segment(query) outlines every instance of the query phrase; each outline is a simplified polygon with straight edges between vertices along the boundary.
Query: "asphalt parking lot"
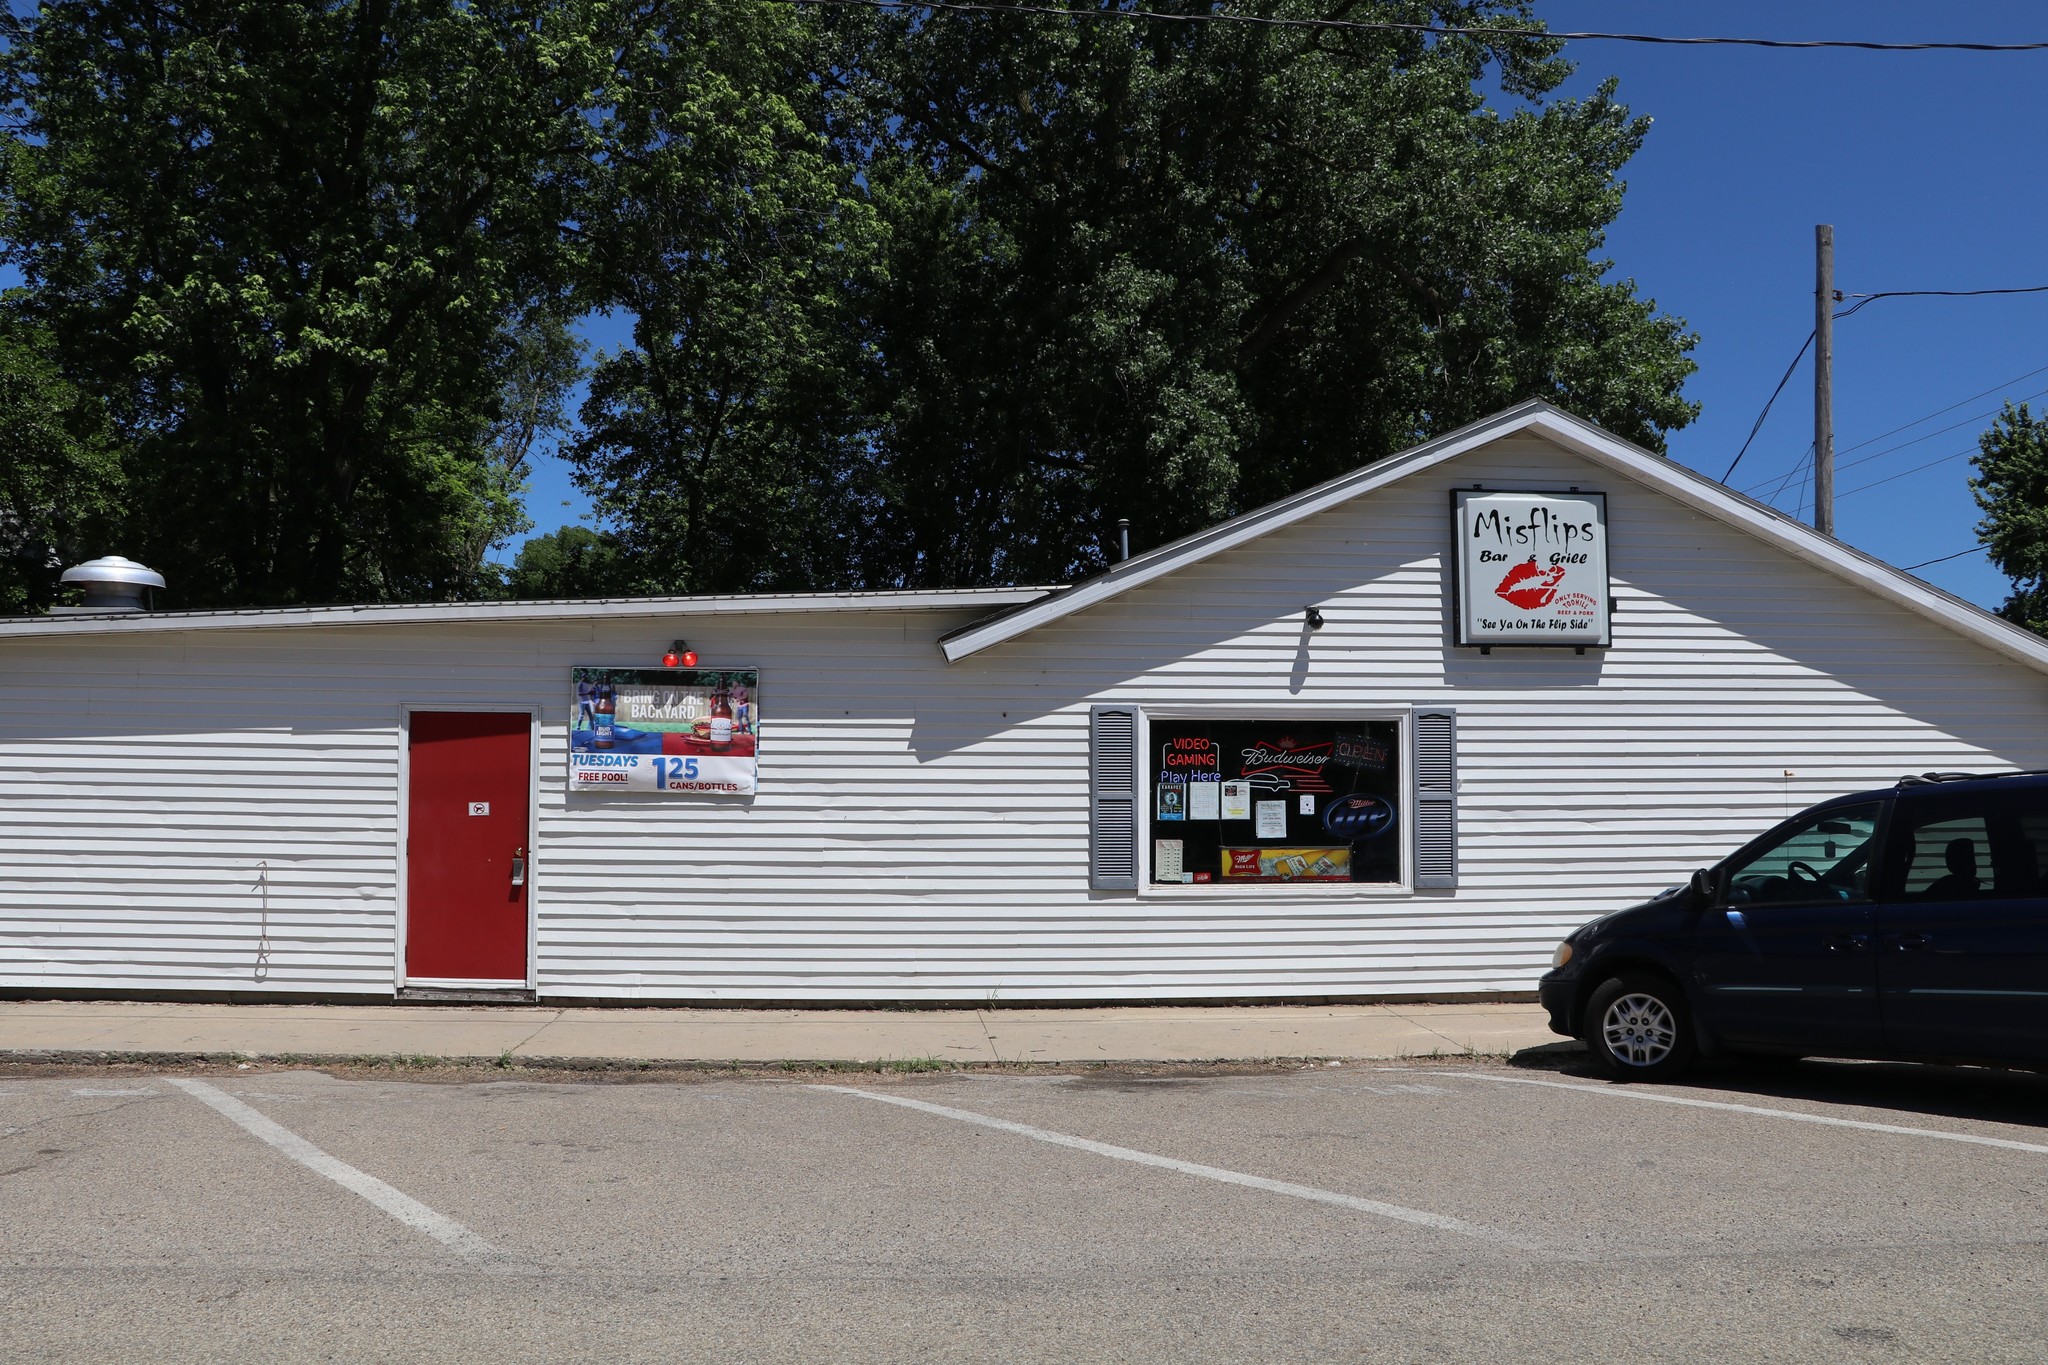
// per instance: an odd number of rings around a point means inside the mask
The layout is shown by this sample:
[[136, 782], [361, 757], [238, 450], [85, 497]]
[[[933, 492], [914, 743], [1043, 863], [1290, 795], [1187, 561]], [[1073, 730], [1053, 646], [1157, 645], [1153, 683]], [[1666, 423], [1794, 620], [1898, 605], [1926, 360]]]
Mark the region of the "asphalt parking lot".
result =
[[987, 1072], [858, 1079], [821, 1074], [648, 1082], [363, 1079], [284, 1069], [0, 1076], [0, 1356], [10, 1360], [443, 1359], [459, 1352], [522, 1360], [1142, 1361], [2041, 1360], [2048, 1331], [2048, 1078], [2013, 1073], [1810, 1062], [1766, 1071], [1705, 1071], [1684, 1087], [1613, 1087], [1582, 1073], [1482, 1064], [1355, 1065], [1223, 1075]]

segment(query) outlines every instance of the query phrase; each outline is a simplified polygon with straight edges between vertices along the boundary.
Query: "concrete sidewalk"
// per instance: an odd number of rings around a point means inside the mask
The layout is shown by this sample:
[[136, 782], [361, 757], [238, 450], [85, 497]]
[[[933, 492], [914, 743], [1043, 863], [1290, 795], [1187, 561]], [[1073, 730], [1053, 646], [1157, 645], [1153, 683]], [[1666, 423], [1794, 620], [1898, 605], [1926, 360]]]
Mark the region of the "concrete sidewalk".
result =
[[1498, 1055], [1557, 1041], [1536, 1004], [1180, 1007], [915, 1011], [370, 1005], [264, 1005], [0, 1001], [0, 1060], [221, 1056], [316, 1059], [419, 1057], [445, 1060], [664, 1063], [886, 1062], [1027, 1063], [1243, 1061], [1279, 1058], [1383, 1059], [1472, 1053]]

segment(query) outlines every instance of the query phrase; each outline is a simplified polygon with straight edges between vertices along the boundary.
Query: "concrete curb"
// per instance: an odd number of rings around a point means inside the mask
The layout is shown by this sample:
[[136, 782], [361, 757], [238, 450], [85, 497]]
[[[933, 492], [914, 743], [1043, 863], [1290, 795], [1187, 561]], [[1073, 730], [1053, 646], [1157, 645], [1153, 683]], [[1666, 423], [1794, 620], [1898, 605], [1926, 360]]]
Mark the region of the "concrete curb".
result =
[[736, 1074], [799, 1071], [908, 1074], [975, 1071], [1072, 1070], [1115, 1068], [1293, 1067], [1358, 1065], [1379, 1062], [1506, 1060], [1537, 1048], [1508, 1051], [1442, 1051], [1373, 1057], [1302, 1056], [1186, 1058], [1096, 1058], [1081, 1060], [1004, 1060], [917, 1058], [844, 1059], [689, 1059], [598, 1057], [376, 1054], [121, 1050], [0, 1049], [0, 1065], [71, 1066], [201, 1066], [342, 1067], [400, 1072], [439, 1069], [487, 1069], [510, 1074], [525, 1071]]
[[1001, 1012], [717, 1011], [676, 1008], [618, 1011], [430, 1005], [355, 1007], [41, 1001], [0, 1003], [0, 1063], [166, 1065], [268, 1062], [292, 1065], [513, 1067], [645, 1071], [664, 1066], [716, 1069], [956, 1069], [974, 1066], [1197, 1065], [1496, 1056], [1556, 1039], [1540, 1009], [1522, 1004], [1240, 1008], [1148, 1006], [1100, 1010], [1033, 1009]]

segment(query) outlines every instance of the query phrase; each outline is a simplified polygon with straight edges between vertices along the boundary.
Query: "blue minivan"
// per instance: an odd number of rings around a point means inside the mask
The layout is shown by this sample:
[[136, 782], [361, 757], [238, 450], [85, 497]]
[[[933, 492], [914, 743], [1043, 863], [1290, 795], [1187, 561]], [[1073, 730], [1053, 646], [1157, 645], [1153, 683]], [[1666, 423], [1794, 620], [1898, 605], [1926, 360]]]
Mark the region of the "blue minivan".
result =
[[1538, 990], [1555, 1032], [1584, 1039], [1599, 1066], [1618, 1080], [1660, 1080], [1676, 1076], [1701, 1055], [1746, 1054], [2048, 1065], [2048, 771], [1987, 776], [1941, 772], [1907, 777], [1891, 788], [1831, 799], [1788, 819], [1715, 866], [1644, 904], [1596, 919], [1565, 938]]

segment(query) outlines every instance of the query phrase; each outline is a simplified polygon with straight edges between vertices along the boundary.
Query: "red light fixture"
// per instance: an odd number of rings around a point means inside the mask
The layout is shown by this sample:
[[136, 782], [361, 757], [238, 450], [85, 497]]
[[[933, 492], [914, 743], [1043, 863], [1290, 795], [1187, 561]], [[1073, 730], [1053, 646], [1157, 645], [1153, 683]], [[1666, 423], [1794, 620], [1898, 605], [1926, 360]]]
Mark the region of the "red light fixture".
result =
[[672, 668], [680, 667], [693, 668], [697, 665], [698, 657], [694, 651], [689, 650], [685, 642], [681, 640], [675, 640], [662, 658], [663, 667]]

